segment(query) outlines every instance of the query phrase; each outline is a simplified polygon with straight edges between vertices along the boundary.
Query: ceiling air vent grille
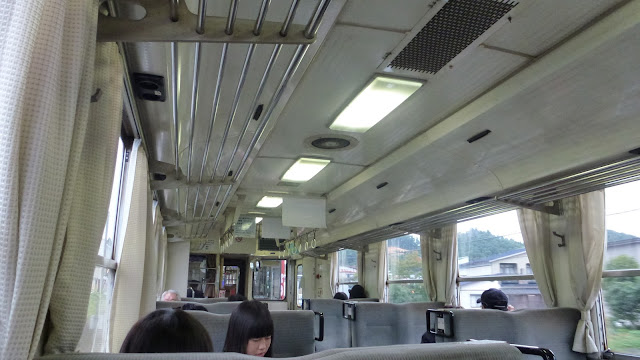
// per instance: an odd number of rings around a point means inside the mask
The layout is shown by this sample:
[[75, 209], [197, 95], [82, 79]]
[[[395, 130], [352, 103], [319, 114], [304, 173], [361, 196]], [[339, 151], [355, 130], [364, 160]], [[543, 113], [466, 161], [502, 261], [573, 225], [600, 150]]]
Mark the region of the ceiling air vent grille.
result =
[[486, 31], [509, 11], [519, 3], [515, 1], [499, 0], [450, 0], [442, 8], [392, 61], [389, 66], [396, 69], [435, 74]]

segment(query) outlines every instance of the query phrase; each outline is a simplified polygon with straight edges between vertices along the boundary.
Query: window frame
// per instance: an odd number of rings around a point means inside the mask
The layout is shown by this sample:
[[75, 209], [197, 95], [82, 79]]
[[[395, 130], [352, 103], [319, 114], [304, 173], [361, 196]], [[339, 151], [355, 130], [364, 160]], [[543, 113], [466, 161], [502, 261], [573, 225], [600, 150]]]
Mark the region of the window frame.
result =
[[288, 302], [289, 297], [288, 296], [288, 291], [287, 291], [290, 279], [288, 278], [290, 277], [287, 272], [288, 266], [289, 268], [290, 259], [270, 258], [264, 258], [260, 260], [262, 270], [262, 264], [266, 261], [285, 261], [285, 271], [284, 298], [275, 300], [273, 299], [268, 299], [260, 298], [256, 299], [254, 291], [255, 287], [255, 281], [256, 271], [251, 271], [251, 293], [252, 299], [260, 301], [279, 302]]
[[[386, 276], [385, 285], [384, 298], [384, 302], [389, 302], [389, 294], [390, 290], [389, 285], [398, 284], [423, 284], [425, 279], [413, 279], [391, 280], [389, 278], [389, 263], [388, 241], [404, 236], [411, 234], [406, 234], [389, 239], [384, 240], [387, 245], [386, 250], [386, 259], [387, 257], [386, 265], [385, 278]], [[415, 233], [412, 235], [417, 235], [421, 242], [423, 235], [422, 233]], [[419, 252], [421, 252], [421, 243]]]

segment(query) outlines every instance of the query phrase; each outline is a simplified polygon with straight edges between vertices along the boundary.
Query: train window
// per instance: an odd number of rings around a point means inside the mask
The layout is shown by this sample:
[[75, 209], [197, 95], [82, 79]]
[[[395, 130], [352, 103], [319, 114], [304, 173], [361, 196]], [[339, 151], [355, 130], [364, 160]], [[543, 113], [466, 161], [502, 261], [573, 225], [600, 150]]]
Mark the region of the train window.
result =
[[347, 295], [350, 288], [357, 284], [359, 279], [358, 274], [358, 251], [350, 249], [345, 249], [338, 252], [339, 275], [338, 278], [338, 292], [343, 292]]
[[[477, 307], [476, 300], [483, 291], [489, 288], [499, 288], [509, 296], [509, 301], [516, 309], [529, 308], [546, 308], [544, 301], [536, 284], [533, 279], [530, 265], [523, 241], [517, 216], [516, 210], [484, 217], [457, 224], [459, 274], [461, 281], [459, 289], [460, 299], [460, 305], [465, 308], [472, 308]], [[480, 279], [476, 277], [489, 277]]]
[[605, 277], [602, 283], [607, 341], [609, 347], [616, 353], [635, 355], [640, 355], [640, 300], [640, 277], [637, 270], [640, 269], [640, 224], [638, 220], [640, 216], [640, 181], [630, 183], [605, 189], [605, 200], [607, 240], [604, 263]]
[[300, 308], [302, 307], [303, 291], [303, 265], [301, 264], [296, 266], [296, 289], [297, 307]]
[[261, 262], [259, 270], [254, 272], [253, 281], [253, 298], [259, 300], [285, 300], [286, 296], [286, 260], [265, 260]]
[[420, 239], [419, 235], [413, 234], [408, 234], [403, 236], [387, 240], [387, 246], [388, 282], [387, 294], [389, 303], [424, 302], [427, 298], [423, 283], [421, 252], [420, 251]]
[[122, 140], [119, 140], [116, 164], [115, 165], [113, 182], [107, 218], [98, 252], [98, 260], [94, 272], [88, 308], [86, 321], [81, 338], [77, 346], [77, 350], [83, 352], [108, 352], [110, 311], [116, 268], [114, 254], [120, 194], [122, 183], [124, 163], [124, 146]]

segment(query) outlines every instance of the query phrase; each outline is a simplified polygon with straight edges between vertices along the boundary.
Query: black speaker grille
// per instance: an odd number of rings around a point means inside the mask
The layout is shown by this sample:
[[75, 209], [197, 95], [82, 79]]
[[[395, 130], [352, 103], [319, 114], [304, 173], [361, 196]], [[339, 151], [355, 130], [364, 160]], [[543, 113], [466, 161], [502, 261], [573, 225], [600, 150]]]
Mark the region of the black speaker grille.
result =
[[486, 31], [509, 11], [517, 5], [517, 1], [497, 0], [450, 0], [440, 10], [395, 58], [390, 64], [391, 68], [427, 73], [436, 73]]

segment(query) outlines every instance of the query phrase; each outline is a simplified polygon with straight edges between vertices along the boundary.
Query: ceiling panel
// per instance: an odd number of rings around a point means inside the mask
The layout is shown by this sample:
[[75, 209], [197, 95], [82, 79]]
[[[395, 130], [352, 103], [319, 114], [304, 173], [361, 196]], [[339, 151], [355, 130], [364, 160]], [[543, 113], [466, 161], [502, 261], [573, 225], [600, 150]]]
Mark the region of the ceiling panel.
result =
[[286, 171], [295, 161], [295, 159], [258, 157], [254, 161], [240, 189], [243, 192], [254, 192], [281, 191], [319, 196], [329, 191], [355, 175], [364, 167], [352, 165], [336, 163], [332, 162], [310, 180], [295, 186], [278, 186], [280, 179]]
[[404, 0], [400, 3], [395, 1], [381, 0], [349, 0], [345, 6], [338, 20], [338, 23], [345, 23], [367, 27], [383, 29], [404, 32], [410, 31], [432, 6], [432, 1], [416, 0]]
[[[403, 34], [377, 30], [372, 30], [349, 26], [336, 26], [329, 35], [326, 44], [313, 62], [280, 118], [268, 141], [261, 150], [260, 155], [274, 157], [292, 157], [304, 153], [308, 155], [325, 156], [335, 161], [357, 165], [366, 165], [362, 161], [365, 156], [360, 156], [347, 161], [347, 154], [356, 151], [360, 153], [369, 150], [357, 147], [352, 150], [337, 152], [310, 149], [304, 147], [304, 139], [315, 135], [333, 133], [328, 129], [329, 123], [339, 109], [366, 84], [386, 54], [403, 38]], [[358, 139], [359, 135], [352, 135]]]
[[624, 2], [624, 0], [534, 0], [526, 0], [514, 8], [510, 13], [512, 20], [501, 28], [488, 39], [485, 44], [537, 56], [541, 54], [612, 7]]
[[[345, 195], [330, 201], [329, 205], [338, 209], [328, 218], [334, 228], [369, 217], [383, 226], [401, 219], [389, 218], [389, 214], [400, 216], [404, 207], [417, 210], [411, 216], [435, 210], [455, 205], [478, 196], [490, 195], [553, 174], [622, 154], [640, 145], [640, 104], [636, 101], [640, 93], [640, 64], [636, 61], [640, 48], [637, 38], [640, 31], [640, 25], [598, 48], [586, 56], [539, 79], [532, 86], [503, 102], [497, 102], [495, 106], [469, 122], [435, 141], [414, 155], [403, 159]], [[467, 138], [484, 129], [492, 129], [492, 134], [472, 144], [466, 142]], [[388, 180], [389, 185], [380, 190], [375, 190], [375, 184]]]

